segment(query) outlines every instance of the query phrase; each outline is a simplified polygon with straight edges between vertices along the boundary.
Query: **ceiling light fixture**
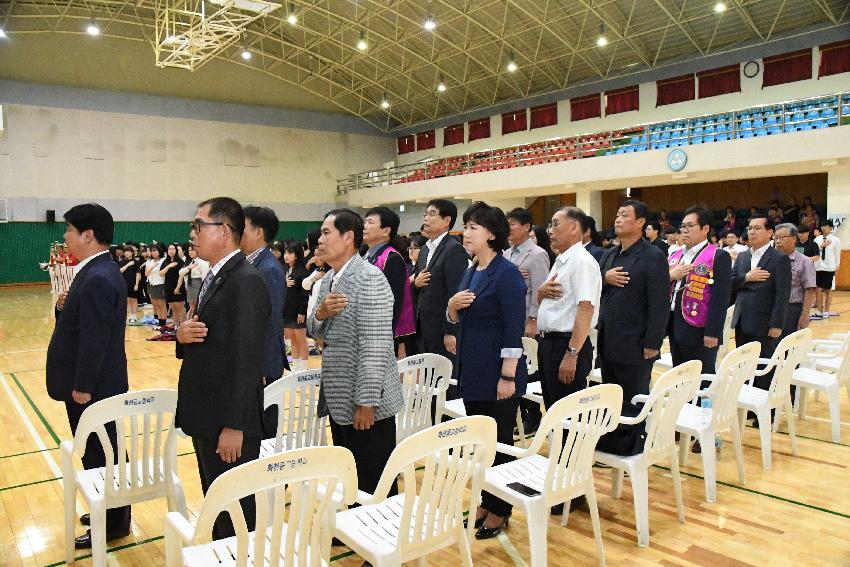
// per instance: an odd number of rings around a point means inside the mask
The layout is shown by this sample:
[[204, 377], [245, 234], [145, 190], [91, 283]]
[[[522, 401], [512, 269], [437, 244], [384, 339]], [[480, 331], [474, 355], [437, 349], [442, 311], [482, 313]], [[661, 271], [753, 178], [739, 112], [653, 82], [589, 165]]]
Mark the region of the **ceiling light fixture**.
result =
[[5, 39], [7, 36], [4, 29], [1, 26], [0, 28], [0, 39]]
[[596, 42], [598, 47], [603, 47], [607, 45], [608, 41], [604, 34], [605, 34], [605, 25], [600, 23], [600, 34]]
[[445, 92], [447, 87], [446, 86], [442, 75], [441, 74], [437, 87], [437, 91], [440, 92]]
[[365, 32], [361, 31], [360, 34], [359, 39], [357, 43], [357, 48], [362, 51], [366, 50], [368, 46], [365, 36]]
[[721, 2], [717, 2], [714, 6], [714, 11], [717, 13], [721, 13], [725, 11], [726, 7], [725, 3]]
[[298, 21], [297, 15], [295, 13], [295, 8], [291, 5], [292, 4], [288, 5], [288, 11], [287, 20], [290, 25], [296, 25]]
[[429, 15], [426, 19], [423, 24], [424, 29], [428, 30], [429, 31], [433, 31], [436, 27], [436, 22], [433, 17], [434, 16]]
[[515, 61], [515, 57], [513, 52], [512, 52], [509, 60], [506, 67], [507, 71], [512, 73], [516, 71], [518, 67]]
[[380, 103], [381, 108], [386, 109], [390, 107], [389, 99], [388, 101], [386, 94], [384, 94], [382, 99]]
[[96, 36], [100, 34], [100, 29], [94, 17], [92, 17], [86, 29], [87, 33], [92, 36]]
[[243, 60], [247, 61], [252, 58], [252, 54], [248, 47], [247, 34], [244, 34], [242, 40], [242, 47], [241, 56]]

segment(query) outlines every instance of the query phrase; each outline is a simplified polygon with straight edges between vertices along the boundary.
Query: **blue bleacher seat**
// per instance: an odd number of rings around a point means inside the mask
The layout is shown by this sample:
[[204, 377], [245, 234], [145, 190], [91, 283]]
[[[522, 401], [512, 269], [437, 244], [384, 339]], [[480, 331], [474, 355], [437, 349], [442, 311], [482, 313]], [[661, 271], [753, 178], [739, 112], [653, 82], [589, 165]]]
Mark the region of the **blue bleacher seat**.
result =
[[745, 120], [739, 125], [739, 129], [748, 129], [752, 128], [752, 122], [749, 120]]
[[656, 132], [653, 132], [651, 135], [650, 141], [655, 142], [659, 141], [661, 136], [660, 137], [660, 133]]
[[812, 110], [808, 112], [807, 119], [812, 120], [818, 119], [820, 116], [820, 114], [818, 110]]
[[692, 146], [693, 145], [699, 145], [703, 143], [703, 139], [700, 135], [700, 137], [693, 137], [690, 142]]
[[621, 154], [626, 153], [627, 150], [628, 149], [622, 146], [620, 147], [618, 147], [615, 152], [617, 154]]
[[636, 145], [640, 143], [640, 137], [638, 136], [635, 136], [631, 137], [631, 143], [632, 145]]
[[753, 121], [753, 127], [756, 128], [760, 128], [764, 127], [764, 121], [760, 118]]
[[801, 131], [808, 131], [813, 129], [811, 124], [809, 123], [805, 123], [801, 125], [800, 124], [799, 129]]
[[714, 135], [707, 135], [703, 137], [703, 143], [711, 143], [715, 141], [715, 139]]
[[768, 126], [773, 126], [777, 124], [777, 118], [774, 116], [769, 116], [766, 122], [767, 127]]
[[837, 117], [833, 117], [826, 120], [826, 125], [827, 127], [834, 126], [838, 124], [838, 119]]
[[793, 124], [789, 124], [785, 126], [784, 131], [786, 133], [796, 132], [797, 131], [797, 127]]
[[752, 130], [747, 130], [740, 134], [740, 137], [746, 138], [750, 138], [754, 137], [754, 134]]
[[640, 138], [640, 142], [641, 142], [645, 144], [648, 140], [648, 138], [646, 134], [643, 134]]
[[692, 134], [696, 136], [703, 134], [704, 129], [701, 127], [697, 127], [693, 129]]
[[832, 108], [827, 108], [822, 111], [821, 116], [825, 118], [835, 117], [835, 110]]
[[717, 133], [721, 133], [726, 131], [726, 125], [722, 123], [718, 123], [715, 129], [716, 134]]
[[768, 133], [771, 135], [781, 134], [782, 132], [781, 128], [778, 126], [774, 126], [770, 128], [769, 127]]
[[798, 112], [794, 114], [792, 121], [797, 122], [801, 122], [805, 120], [805, 116], [802, 112]]
[[727, 134], [723, 133], [720, 133], [716, 135], [716, 141], [726, 141], [728, 138]]
[[715, 127], [712, 125], [705, 127], [704, 132], [706, 134], [713, 134], [715, 131]]
[[827, 126], [824, 120], [817, 120], [810, 123], [813, 129], [817, 129], [826, 128]]
[[671, 136], [671, 133], [668, 131], [664, 131], [661, 136], [661, 140], [665, 141], [670, 140]]
[[638, 152], [642, 152], [647, 150], [647, 146], [646, 144], [642, 144], [636, 148], [637, 153]]
[[766, 136], [768, 135], [767, 130], [764, 129], [764, 128], [760, 128], [756, 130], [755, 135], [759, 137]]
[[626, 148], [625, 149], [625, 153], [633, 153], [635, 150], [635, 148], [630, 146]]
[[846, 106], [842, 106], [842, 115], [846, 116], [850, 116], [850, 105], [844, 105]]
[[661, 149], [667, 149], [669, 146], [670, 145], [666, 142], [663, 141], [658, 144], [658, 148]]

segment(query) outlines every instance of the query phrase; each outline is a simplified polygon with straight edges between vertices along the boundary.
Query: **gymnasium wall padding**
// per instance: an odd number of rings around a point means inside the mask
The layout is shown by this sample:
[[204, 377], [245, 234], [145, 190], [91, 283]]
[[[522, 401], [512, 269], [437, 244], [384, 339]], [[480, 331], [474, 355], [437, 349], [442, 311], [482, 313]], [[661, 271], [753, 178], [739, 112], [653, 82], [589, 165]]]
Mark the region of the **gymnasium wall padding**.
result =
[[[47, 262], [51, 242], [62, 242], [65, 226], [63, 222], [50, 223], [42, 222], [13, 222], [0, 224], [0, 285], [38, 282], [49, 283], [48, 273], [39, 268], [39, 262]], [[162, 242], [184, 242], [188, 240], [189, 231], [188, 222], [116, 222], [114, 239], [117, 244], [128, 240], [149, 243], [155, 240]], [[281, 221], [277, 240], [289, 239], [304, 240], [308, 231], [316, 229], [321, 225], [321, 221]]]

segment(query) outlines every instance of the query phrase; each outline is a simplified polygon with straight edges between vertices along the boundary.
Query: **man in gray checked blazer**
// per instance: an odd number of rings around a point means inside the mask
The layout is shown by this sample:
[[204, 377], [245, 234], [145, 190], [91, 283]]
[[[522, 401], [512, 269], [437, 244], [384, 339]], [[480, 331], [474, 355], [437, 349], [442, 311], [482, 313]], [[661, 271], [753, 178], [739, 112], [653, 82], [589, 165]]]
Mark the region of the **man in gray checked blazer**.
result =
[[402, 407], [403, 399], [394, 351], [392, 320], [394, 297], [385, 276], [378, 268], [361, 258], [357, 252], [362, 242], [364, 224], [360, 215], [348, 209], [336, 209], [328, 212], [322, 225], [317, 254], [333, 269], [323, 278], [315, 307], [308, 319], [308, 328], [314, 337], [324, 339], [322, 363], [322, 384], [319, 405], [319, 415], [329, 415], [333, 442], [352, 451], [357, 467], [359, 489], [373, 494], [386, 462], [395, 447], [396, 432], [395, 416]]

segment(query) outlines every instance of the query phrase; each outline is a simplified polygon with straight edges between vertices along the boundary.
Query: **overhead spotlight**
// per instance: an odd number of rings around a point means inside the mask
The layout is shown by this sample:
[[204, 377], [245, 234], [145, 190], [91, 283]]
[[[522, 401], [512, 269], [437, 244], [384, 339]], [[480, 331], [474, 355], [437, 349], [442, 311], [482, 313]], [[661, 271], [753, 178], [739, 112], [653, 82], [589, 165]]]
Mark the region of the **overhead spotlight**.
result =
[[442, 76], [440, 76], [440, 79], [437, 86], [437, 91], [440, 92], [445, 92], [447, 87], [446, 86]]
[[436, 22], [433, 17], [434, 16], [429, 15], [426, 19], [423, 24], [424, 29], [428, 30], [429, 31], [433, 31], [436, 27]]
[[0, 39], [5, 39], [7, 36], [4, 29], [1, 26], [0, 28]]
[[717, 13], [721, 13], [725, 11], [726, 9], [726, 4], [722, 2], [717, 2], [714, 6], [714, 11]]
[[385, 93], [380, 103], [381, 108], [386, 109], [390, 107], [389, 99], [388, 101], [387, 97]]
[[598, 47], [603, 47], [607, 45], [608, 41], [604, 34], [605, 34], [605, 28], [604, 24], [600, 24], [600, 34], [596, 42]]
[[368, 46], [365, 36], [365, 32], [361, 31], [360, 34], [359, 39], [357, 43], [357, 48], [362, 51], [366, 50]]
[[512, 73], [516, 71], [518, 68], [517, 63], [516, 65], [514, 53], [511, 53], [511, 55], [506, 67], [507, 71]]
[[100, 29], [94, 17], [92, 17], [89, 24], [86, 28], [87, 33], [92, 36], [96, 36], [100, 34]]
[[242, 53], [241, 51], [241, 56], [243, 60], [249, 60], [252, 58], [252, 54], [250, 50], [247, 48], [243, 48]]
[[295, 13], [295, 11], [294, 7], [290, 4], [289, 6], [288, 4], [288, 13], [287, 20], [290, 25], [296, 25], [298, 21], [298, 19]]

